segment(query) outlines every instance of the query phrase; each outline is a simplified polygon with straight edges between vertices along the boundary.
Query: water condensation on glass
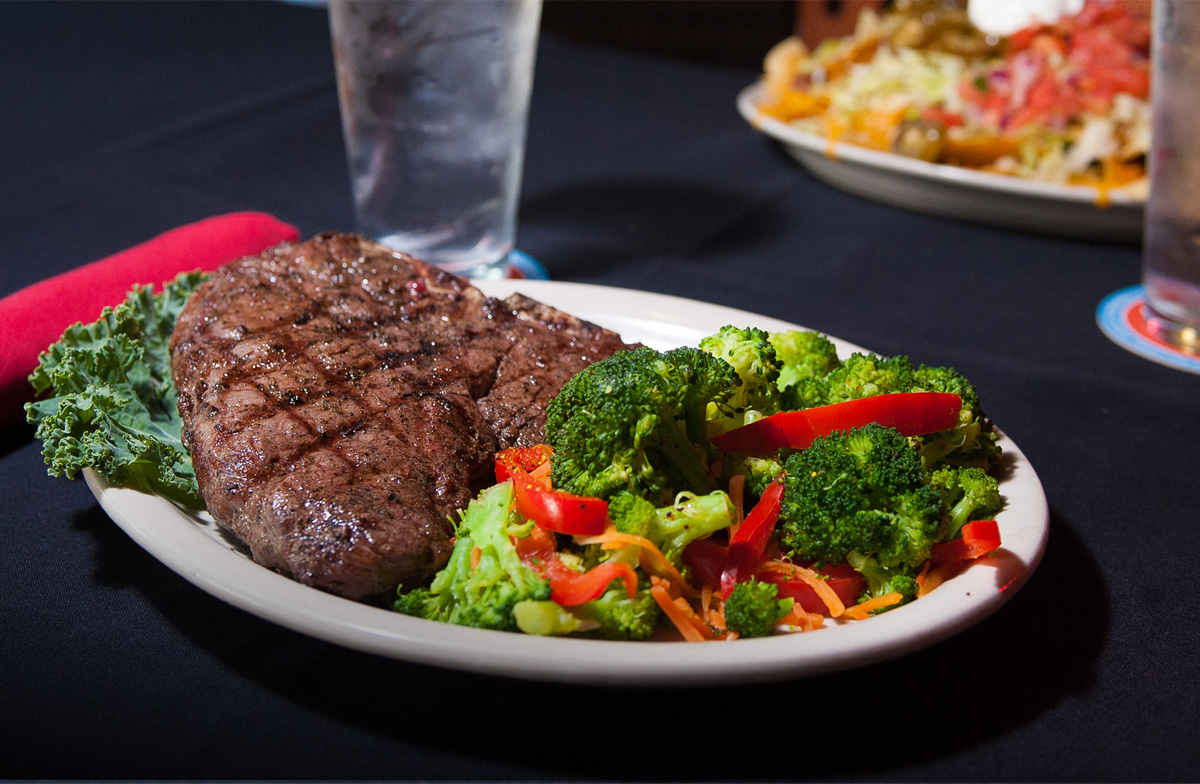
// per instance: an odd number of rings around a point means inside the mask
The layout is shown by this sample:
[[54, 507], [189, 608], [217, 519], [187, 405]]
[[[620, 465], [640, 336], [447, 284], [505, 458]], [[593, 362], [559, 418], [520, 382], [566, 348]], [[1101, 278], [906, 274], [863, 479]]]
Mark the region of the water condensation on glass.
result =
[[482, 274], [503, 261], [513, 246], [524, 153], [527, 114], [541, 5], [540, 0], [332, 0], [329, 9], [344, 133], [360, 233], [461, 274]]
[[1171, 323], [1163, 326], [1168, 333], [1194, 333], [1200, 326], [1200, 3], [1196, 0], [1157, 0], [1153, 6], [1154, 22], [1152, 93], [1152, 154], [1149, 163], [1151, 183], [1147, 206], [1144, 245], [1143, 281], [1147, 302], [1154, 314]]

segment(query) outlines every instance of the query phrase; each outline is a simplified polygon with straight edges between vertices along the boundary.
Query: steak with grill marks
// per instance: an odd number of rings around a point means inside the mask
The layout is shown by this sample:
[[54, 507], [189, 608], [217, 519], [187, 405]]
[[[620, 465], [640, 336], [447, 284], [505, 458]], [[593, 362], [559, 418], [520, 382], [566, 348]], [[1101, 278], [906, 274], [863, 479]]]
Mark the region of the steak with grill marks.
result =
[[546, 404], [576, 371], [627, 346], [616, 334], [518, 294], [503, 301], [487, 296], [463, 279], [374, 242], [350, 235], [324, 234], [302, 243], [288, 243], [220, 267], [195, 293], [178, 320], [171, 342], [173, 376], [178, 389], [184, 441], [192, 456], [200, 491], [212, 516], [248, 546], [254, 560], [307, 584], [354, 599], [377, 598], [430, 577], [448, 559], [453, 531], [447, 519], [491, 479], [495, 450], [542, 441]]

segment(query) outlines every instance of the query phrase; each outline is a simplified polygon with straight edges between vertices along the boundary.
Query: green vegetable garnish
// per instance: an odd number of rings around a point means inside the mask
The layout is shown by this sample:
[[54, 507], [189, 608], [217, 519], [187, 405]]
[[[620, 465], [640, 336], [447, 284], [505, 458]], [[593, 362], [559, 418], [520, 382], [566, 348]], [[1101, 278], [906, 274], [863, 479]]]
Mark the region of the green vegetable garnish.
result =
[[28, 421], [37, 426], [36, 437], [43, 441], [43, 453], [51, 475], [73, 478], [79, 470], [90, 466], [111, 483], [154, 493], [191, 508], [203, 507], [190, 458], [181, 441], [182, 426], [170, 369], [169, 342], [175, 323], [186, 301], [206, 276], [199, 272], [181, 275], [155, 296], [153, 286], [135, 287], [117, 308], [105, 308], [97, 322], [69, 327], [59, 341], [42, 354], [30, 380], [38, 394], [52, 393], [25, 406]]

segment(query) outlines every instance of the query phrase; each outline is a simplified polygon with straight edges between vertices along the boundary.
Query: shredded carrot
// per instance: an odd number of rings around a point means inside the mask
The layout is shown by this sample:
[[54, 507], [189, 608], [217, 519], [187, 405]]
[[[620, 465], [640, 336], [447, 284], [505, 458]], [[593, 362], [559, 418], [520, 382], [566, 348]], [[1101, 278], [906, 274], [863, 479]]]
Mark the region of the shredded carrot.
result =
[[546, 486], [549, 487], [549, 476], [552, 469], [552, 464], [550, 461], [546, 461], [528, 473], [529, 477], [541, 481], [544, 477]]
[[918, 591], [918, 598], [927, 594], [949, 579], [959, 574], [969, 565], [970, 561], [950, 561], [930, 569], [924, 580], [920, 584]]
[[837, 618], [845, 612], [845, 605], [828, 583], [812, 570], [797, 565], [782, 561], [768, 561], [759, 568], [762, 570], [783, 573], [800, 579], [810, 586], [826, 606], [831, 617]]
[[926, 580], [931, 568], [932, 562], [928, 559], [923, 565], [921, 570], [916, 577], [915, 581], [918, 587], [917, 594], [918, 598], [925, 595], [932, 587], [927, 590], [925, 586]]
[[700, 642], [713, 639], [713, 635], [704, 625], [691, 609], [687, 602], [681, 598], [677, 600], [672, 599], [668, 590], [661, 582], [656, 582], [650, 589], [650, 594], [687, 642]]
[[810, 631], [822, 627], [824, 623], [824, 616], [817, 613], [810, 613], [804, 610], [800, 604], [797, 603], [793, 605], [793, 610], [778, 623], [798, 629], [800, 631]]
[[[723, 633], [728, 631], [724, 614], [724, 606], [723, 602], [718, 602], [709, 608], [706, 604], [701, 615], [707, 617], [709, 626], [716, 631]], [[713, 594], [712, 590], [706, 587], [706, 591], [711, 599]]]
[[903, 601], [903, 595], [896, 592], [873, 598], [846, 609], [845, 614], [846, 616], [855, 620], [862, 620], [868, 618], [871, 612], [875, 610], [896, 605]]
[[714, 591], [711, 585], [703, 585], [700, 592], [700, 605], [702, 614], [708, 614], [712, 603], [712, 599]]
[[576, 543], [582, 545], [600, 544], [605, 551], [627, 546], [635, 546], [641, 549], [640, 564], [647, 573], [661, 577], [673, 583], [682, 595], [692, 598], [698, 598], [699, 594], [683, 577], [675, 566], [666, 558], [658, 547], [645, 537], [617, 532], [611, 524], [603, 533], [593, 536], [575, 538]]
[[473, 572], [477, 568], [480, 562], [482, 553], [480, 548], [478, 546], [474, 546], [471, 551], [470, 558], [471, 567]]
[[715, 639], [715, 635], [686, 599], [679, 597], [674, 599], [674, 604], [682, 615], [694, 626], [704, 639], [709, 640]]
[[729, 482], [729, 489], [728, 494], [734, 506], [735, 512], [730, 530], [731, 535], [735, 532], [737, 527], [742, 522], [744, 513], [744, 490], [745, 476], [738, 474], [732, 477]]

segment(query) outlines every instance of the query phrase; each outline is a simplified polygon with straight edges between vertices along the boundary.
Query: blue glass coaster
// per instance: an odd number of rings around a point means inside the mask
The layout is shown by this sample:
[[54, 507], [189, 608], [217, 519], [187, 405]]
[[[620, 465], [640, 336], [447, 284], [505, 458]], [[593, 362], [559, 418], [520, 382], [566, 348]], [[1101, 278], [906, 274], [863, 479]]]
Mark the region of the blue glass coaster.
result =
[[1200, 374], [1200, 357], [1186, 353], [1157, 337], [1150, 328], [1142, 285], [1125, 288], [1111, 294], [1101, 301], [1096, 314], [1097, 323], [1103, 333], [1116, 344], [1136, 355], [1163, 365], [1193, 373]]
[[544, 266], [527, 254], [515, 249], [509, 252], [507, 260], [508, 271], [505, 277], [510, 278], [541, 280], [549, 280], [549, 275]]

